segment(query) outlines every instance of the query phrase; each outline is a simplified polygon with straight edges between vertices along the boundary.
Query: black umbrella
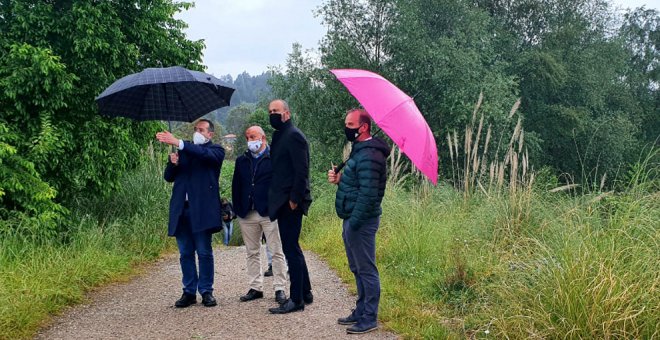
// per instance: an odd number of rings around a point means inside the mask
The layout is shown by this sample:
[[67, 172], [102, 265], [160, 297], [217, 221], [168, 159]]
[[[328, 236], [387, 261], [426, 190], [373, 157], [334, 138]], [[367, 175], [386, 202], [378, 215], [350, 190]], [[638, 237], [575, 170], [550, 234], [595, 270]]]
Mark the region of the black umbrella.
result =
[[222, 81], [211, 75], [202, 72], [189, 70], [178, 66], [163, 68], [147, 68], [140, 72], [126, 76], [116, 81], [100, 94], [96, 99], [101, 114], [112, 117], [126, 117], [141, 121], [146, 120], [169, 120], [190, 122], [216, 109], [229, 105], [234, 89], [226, 86]]

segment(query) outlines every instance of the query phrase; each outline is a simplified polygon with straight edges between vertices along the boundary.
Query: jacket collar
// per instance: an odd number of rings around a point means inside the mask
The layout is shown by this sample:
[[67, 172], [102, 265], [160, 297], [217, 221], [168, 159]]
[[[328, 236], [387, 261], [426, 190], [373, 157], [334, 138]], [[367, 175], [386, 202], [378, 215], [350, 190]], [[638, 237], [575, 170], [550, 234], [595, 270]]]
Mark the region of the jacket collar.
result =
[[258, 160], [262, 158], [265, 158], [270, 156], [270, 144], [268, 144], [264, 150], [259, 154], [259, 156], [255, 158], [249, 150], [246, 150], [244, 154], [248, 159], [254, 159]]
[[292, 119], [291, 117], [290, 119], [283, 123], [282, 128], [278, 130], [281, 131], [285, 131], [292, 127], [293, 126]]

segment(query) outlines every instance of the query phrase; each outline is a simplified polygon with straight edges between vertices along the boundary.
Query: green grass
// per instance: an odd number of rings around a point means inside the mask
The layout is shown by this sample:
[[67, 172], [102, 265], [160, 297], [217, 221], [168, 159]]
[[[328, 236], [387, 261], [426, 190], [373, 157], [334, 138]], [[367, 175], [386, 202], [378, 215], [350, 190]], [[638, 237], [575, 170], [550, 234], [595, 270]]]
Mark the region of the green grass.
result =
[[[51, 315], [56, 314], [64, 307], [84, 300], [85, 293], [92, 288], [112, 281], [123, 280], [138, 272], [141, 264], [154, 260], [164, 251], [174, 249], [174, 243], [167, 238], [167, 218], [170, 187], [162, 178], [163, 163], [152, 154], [146, 153], [147, 159], [138, 171], [123, 179], [122, 189], [111, 197], [103, 199], [80, 197], [70, 203], [72, 210], [69, 227], [59, 233], [57, 240], [44, 240], [38, 237], [17, 233], [5, 235], [0, 241], [0, 330], [0, 339], [30, 338], [41, 325], [48, 322]], [[26, 221], [0, 221], [7, 224], [20, 224]], [[14, 226], [16, 230], [30, 229]], [[3, 230], [9, 229], [6, 225]]]
[[[633, 176], [630, 187], [620, 194], [575, 196], [528, 191], [514, 197], [486, 197], [476, 194], [468, 198], [448, 187], [440, 186], [429, 191], [389, 188], [383, 203], [383, 215], [377, 241], [377, 253], [382, 282], [382, 297], [379, 317], [387, 327], [406, 338], [644, 338], [658, 338], [660, 326], [660, 227], [660, 200], [657, 176]], [[140, 270], [140, 266], [175, 248], [174, 242], [165, 235], [170, 187], [162, 179], [162, 161], [147, 153], [148, 159], [138, 171], [126, 177], [121, 191], [106, 199], [81, 198], [70, 204], [72, 210], [70, 228], [62, 232], [57, 240], [44, 240], [17, 233], [0, 239], [0, 338], [29, 338], [42, 325], [66, 306], [81, 302], [88, 290], [109, 282], [126, 279]], [[341, 239], [341, 222], [334, 212], [334, 186], [316, 180], [314, 190], [315, 201], [303, 229], [303, 245], [322, 256], [354, 290]], [[224, 196], [228, 195], [233, 163], [223, 165], [221, 184]], [[241, 244], [237, 222], [231, 244]], [[22, 221], [2, 221], [4, 230]], [[16, 225], [15, 230], [33, 230]]]
[[[467, 200], [453, 189], [440, 186], [426, 195], [421, 192], [388, 189], [383, 205], [384, 213], [377, 239], [377, 261], [381, 275], [382, 294], [379, 318], [390, 329], [407, 338], [564, 338], [658, 338], [660, 326], [660, 196], [653, 190], [625, 192], [594, 201], [594, 196], [572, 197], [560, 194], [542, 194], [529, 192], [514, 199], [473, 196]], [[353, 276], [348, 269], [341, 239], [341, 222], [334, 213], [333, 187], [326, 185], [320, 187], [303, 231], [304, 246], [319, 253], [354, 290]]]
[[[85, 291], [106, 282], [121, 279], [134, 272], [132, 265], [154, 257], [135, 254], [146, 248], [134, 249], [110, 244], [120, 240], [100, 230], [77, 234], [75, 244], [69, 246], [25, 244], [14, 240], [3, 240], [0, 244], [3, 250], [0, 261], [0, 328], [4, 329], [0, 338], [28, 338], [50, 313], [56, 313], [64, 306], [82, 301]], [[12, 256], [11, 252], [21, 248], [20, 256]], [[154, 254], [160, 249], [152, 249]]]
[[[30, 338], [38, 328], [46, 324], [52, 315], [57, 314], [66, 306], [82, 302], [87, 291], [107, 283], [124, 280], [140, 272], [141, 266], [159, 257], [164, 252], [176, 251], [176, 244], [172, 238], [167, 237], [167, 224], [171, 186], [162, 177], [165, 162], [163, 156], [150, 149], [144, 153], [144, 160], [139, 169], [122, 179], [122, 189], [105, 198], [78, 197], [69, 202], [72, 212], [68, 229], [61, 231], [56, 240], [19, 232], [9, 233], [0, 239], [0, 339]], [[231, 178], [233, 173], [233, 162], [224, 162], [220, 184], [222, 197], [230, 197]], [[0, 230], [35, 230], [19, 225], [28, 221], [0, 221], [4, 224]], [[241, 243], [240, 232], [235, 230], [231, 244]], [[221, 244], [221, 232], [215, 235], [215, 244]]]

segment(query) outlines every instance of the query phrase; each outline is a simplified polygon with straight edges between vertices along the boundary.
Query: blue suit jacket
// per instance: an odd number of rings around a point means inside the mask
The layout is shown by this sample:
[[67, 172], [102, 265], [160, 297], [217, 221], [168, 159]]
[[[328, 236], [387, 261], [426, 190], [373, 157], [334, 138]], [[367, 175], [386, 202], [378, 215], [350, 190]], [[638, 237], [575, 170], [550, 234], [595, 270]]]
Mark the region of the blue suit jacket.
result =
[[271, 184], [272, 174], [272, 169], [269, 151], [268, 150], [260, 157], [256, 160], [251, 156], [249, 151], [237, 158], [234, 171], [232, 185], [232, 198], [234, 205], [234, 210], [239, 217], [245, 218], [250, 211], [251, 206], [250, 202], [252, 202], [256, 211], [262, 216], [268, 216], [268, 191]]
[[214, 232], [221, 230], [221, 208], [219, 190], [219, 177], [225, 154], [224, 149], [219, 145], [209, 142], [202, 145], [197, 145], [184, 140], [184, 148], [178, 152], [179, 156], [178, 166], [168, 161], [164, 174], [165, 181], [174, 182], [170, 204], [168, 235], [174, 236], [185, 205], [186, 193], [188, 197], [191, 228], [193, 232], [207, 231]]

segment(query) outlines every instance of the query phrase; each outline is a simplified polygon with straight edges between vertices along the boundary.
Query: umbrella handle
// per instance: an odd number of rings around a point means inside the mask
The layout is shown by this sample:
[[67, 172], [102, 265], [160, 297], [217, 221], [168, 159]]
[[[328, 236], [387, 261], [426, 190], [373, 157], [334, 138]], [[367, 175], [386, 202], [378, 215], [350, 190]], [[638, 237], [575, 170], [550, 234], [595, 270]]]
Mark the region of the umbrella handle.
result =
[[341, 170], [346, 164], [346, 162], [344, 162], [340, 163], [337, 167], [336, 166], [334, 170], [335, 174], [338, 174]]

